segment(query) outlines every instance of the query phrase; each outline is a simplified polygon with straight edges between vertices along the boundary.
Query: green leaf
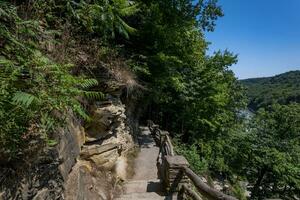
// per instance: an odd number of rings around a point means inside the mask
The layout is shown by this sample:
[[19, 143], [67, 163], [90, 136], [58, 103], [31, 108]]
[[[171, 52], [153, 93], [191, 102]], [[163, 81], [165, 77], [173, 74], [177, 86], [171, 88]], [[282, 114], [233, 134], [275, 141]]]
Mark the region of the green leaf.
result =
[[59, 143], [55, 140], [48, 139], [47, 141], [47, 145], [51, 147], [55, 146]]
[[23, 106], [25, 106], [27, 108], [33, 104], [33, 103], [37, 103], [38, 102], [38, 98], [35, 96], [31, 94], [24, 92], [16, 92], [13, 97], [12, 101], [16, 104]]
[[100, 92], [92, 91], [83, 91], [84, 96], [90, 100], [102, 100], [104, 98], [104, 94]]
[[98, 85], [98, 81], [95, 79], [85, 79], [80, 83], [80, 87], [84, 89], [87, 89]]

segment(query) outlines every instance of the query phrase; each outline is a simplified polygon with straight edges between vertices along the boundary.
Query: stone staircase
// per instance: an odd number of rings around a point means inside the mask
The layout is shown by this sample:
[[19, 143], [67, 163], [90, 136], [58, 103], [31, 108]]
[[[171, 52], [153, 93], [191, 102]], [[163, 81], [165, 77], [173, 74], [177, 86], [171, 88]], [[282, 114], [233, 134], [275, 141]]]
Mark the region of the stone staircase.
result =
[[162, 189], [160, 180], [158, 179], [154, 179], [156, 180], [130, 180], [125, 183], [124, 190], [125, 190], [123, 195], [122, 195], [118, 198], [115, 199], [118, 200], [166, 200], [173, 200], [177, 199], [170, 196], [164, 196], [164, 193], [160, 190]]
[[124, 193], [119, 197], [115, 198], [115, 200], [175, 200], [178, 198], [169, 196], [165, 196], [162, 190], [162, 184], [160, 179], [158, 179], [158, 173], [156, 164], [156, 160], [158, 155], [159, 149], [156, 145], [152, 137], [148, 128], [146, 127], [141, 127], [141, 134], [139, 137], [140, 152], [135, 160], [135, 175], [129, 180], [125, 181], [124, 186]]

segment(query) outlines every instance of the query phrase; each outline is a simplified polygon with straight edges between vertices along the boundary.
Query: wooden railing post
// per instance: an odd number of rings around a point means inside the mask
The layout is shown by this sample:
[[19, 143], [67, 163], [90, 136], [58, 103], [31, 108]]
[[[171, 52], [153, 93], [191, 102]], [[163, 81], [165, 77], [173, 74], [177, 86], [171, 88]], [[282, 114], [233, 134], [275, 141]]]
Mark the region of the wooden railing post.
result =
[[189, 164], [187, 160], [182, 156], [166, 156], [164, 157], [165, 177], [164, 183], [166, 190], [167, 191], [171, 192], [169, 193], [178, 192], [180, 188], [178, 187], [181, 186], [183, 184], [189, 183], [189, 180], [187, 176], [186, 177], [183, 170], [185, 167], [189, 167]]

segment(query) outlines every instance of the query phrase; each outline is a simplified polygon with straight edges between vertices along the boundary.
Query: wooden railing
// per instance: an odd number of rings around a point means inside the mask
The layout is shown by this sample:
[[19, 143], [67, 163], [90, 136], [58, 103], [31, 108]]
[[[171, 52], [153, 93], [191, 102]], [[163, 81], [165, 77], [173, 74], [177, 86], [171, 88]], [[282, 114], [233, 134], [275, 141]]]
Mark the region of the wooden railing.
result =
[[[148, 120], [148, 126], [157, 144], [159, 145], [160, 149], [158, 157], [158, 165], [160, 168], [160, 174], [164, 184], [166, 190], [171, 193], [178, 193], [178, 196], [182, 199], [186, 199], [188, 197], [194, 200], [200, 200], [204, 199], [215, 200], [237, 200], [237, 198], [227, 195], [213, 188], [208, 185], [195, 173], [189, 168], [189, 164], [184, 157], [179, 155], [175, 155], [173, 146], [168, 132], [160, 130], [158, 125], [155, 125], [152, 121]], [[196, 191], [192, 189], [196, 187]]]

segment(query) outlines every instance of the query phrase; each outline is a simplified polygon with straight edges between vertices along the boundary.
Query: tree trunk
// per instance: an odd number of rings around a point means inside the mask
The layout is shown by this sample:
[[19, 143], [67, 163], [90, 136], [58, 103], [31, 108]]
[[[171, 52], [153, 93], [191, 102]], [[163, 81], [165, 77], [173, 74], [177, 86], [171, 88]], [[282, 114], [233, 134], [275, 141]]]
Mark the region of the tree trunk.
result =
[[264, 199], [263, 198], [263, 196], [260, 190], [261, 184], [265, 175], [267, 171], [267, 169], [268, 168], [264, 167], [260, 170], [259, 171], [257, 177], [257, 179], [252, 191], [252, 195], [250, 196], [255, 197], [256, 197], [260, 200]]

